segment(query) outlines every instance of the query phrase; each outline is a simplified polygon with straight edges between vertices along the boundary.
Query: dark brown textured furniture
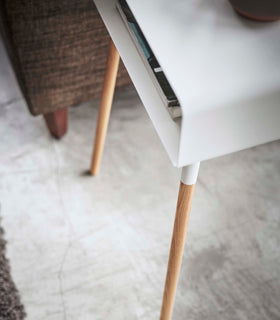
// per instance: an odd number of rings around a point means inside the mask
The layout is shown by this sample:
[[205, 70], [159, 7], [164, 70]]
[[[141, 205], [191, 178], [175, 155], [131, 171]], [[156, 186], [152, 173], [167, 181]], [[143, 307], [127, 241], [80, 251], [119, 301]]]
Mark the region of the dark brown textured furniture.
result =
[[280, 19], [280, 0], [229, 0], [232, 5], [237, 12], [246, 18], [258, 21], [267, 22], [275, 21]]
[[[1, 0], [2, 24], [5, 28], [5, 37], [8, 51], [13, 61], [15, 71], [28, 105], [31, 114], [36, 115], [43, 114], [52, 135], [59, 139], [67, 131], [67, 108], [99, 96], [101, 92], [109, 42], [109, 37], [101, 19], [94, 5], [92, 0], [51, 0], [47, 1], [29, 0]], [[118, 75], [117, 86], [122, 87], [131, 84], [131, 82], [122, 64]]]

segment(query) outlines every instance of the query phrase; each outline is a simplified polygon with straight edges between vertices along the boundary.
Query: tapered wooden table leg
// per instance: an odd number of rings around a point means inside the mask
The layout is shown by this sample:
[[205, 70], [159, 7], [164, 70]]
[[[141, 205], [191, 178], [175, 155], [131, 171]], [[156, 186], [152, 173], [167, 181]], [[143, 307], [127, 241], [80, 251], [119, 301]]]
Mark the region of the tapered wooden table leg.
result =
[[120, 57], [118, 52], [112, 40], [111, 39], [108, 56], [103, 87], [98, 116], [95, 138], [94, 148], [92, 158], [91, 164], [90, 171], [92, 175], [96, 175], [98, 173], [104, 145], [110, 114], [114, 93], [119, 63]]
[[175, 219], [173, 231], [172, 240], [169, 257], [168, 268], [166, 277], [165, 286], [162, 304], [160, 320], [170, 320], [172, 312], [180, 269], [184, 246], [187, 228], [191, 206], [192, 199], [195, 185], [185, 185], [182, 181], [180, 185]]

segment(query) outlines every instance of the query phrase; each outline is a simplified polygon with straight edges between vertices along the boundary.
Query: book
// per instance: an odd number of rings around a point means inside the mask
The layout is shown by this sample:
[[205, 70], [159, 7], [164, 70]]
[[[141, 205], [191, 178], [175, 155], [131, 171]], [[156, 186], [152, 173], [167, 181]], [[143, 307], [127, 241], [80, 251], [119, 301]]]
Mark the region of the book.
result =
[[167, 108], [172, 118], [176, 118], [181, 117], [181, 108], [178, 100], [162, 69], [157, 60], [146, 39], [133, 14], [125, 0], [117, 0], [116, 6], [121, 16], [124, 21], [140, 55], [155, 85], [164, 104]]

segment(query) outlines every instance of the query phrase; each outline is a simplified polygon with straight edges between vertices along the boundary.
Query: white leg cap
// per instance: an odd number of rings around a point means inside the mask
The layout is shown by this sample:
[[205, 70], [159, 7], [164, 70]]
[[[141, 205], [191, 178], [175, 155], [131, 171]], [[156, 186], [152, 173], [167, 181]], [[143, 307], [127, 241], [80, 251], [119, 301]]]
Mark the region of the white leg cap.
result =
[[199, 170], [200, 162], [197, 162], [197, 163], [187, 166], [183, 167], [182, 169], [181, 182], [186, 185], [192, 185], [196, 183], [198, 175]]

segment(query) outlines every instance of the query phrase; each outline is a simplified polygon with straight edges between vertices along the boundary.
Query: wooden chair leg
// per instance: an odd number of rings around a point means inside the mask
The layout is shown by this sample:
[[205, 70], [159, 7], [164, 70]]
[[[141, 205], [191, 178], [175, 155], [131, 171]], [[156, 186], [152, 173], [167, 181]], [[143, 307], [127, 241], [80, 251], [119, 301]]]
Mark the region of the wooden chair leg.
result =
[[45, 114], [44, 117], [46, 124], [50, 133], [54, 138], [59, 139], [67, 132], [68, 124], [68, 108], [63, 108], [65, 109], [60, 109], [55, 111], [51, 113]]
[[174, 225], [168, 265], [163, 298], [161, 312], [160, 320], [170, 320], [172, 313], [176, 290], [178, 280], [183, 252], [185, 240], [191, 205], [194, 189], [195, 185], [187, 185], [182, 182], [180, 184], [175, 220]]
[[110, 114], [114, 93], [117, 75], [118, 68], [120, 59], [119, 54], [112, 40], [110, 43], [105, 74], [101, 99], [100, 104], [96, 130], [95, 137], [94, 147], [91, 164], [90, 171], [91, 175], [95, 175], [98, 173], [99, 169], [105, 141], [106, 135]]

